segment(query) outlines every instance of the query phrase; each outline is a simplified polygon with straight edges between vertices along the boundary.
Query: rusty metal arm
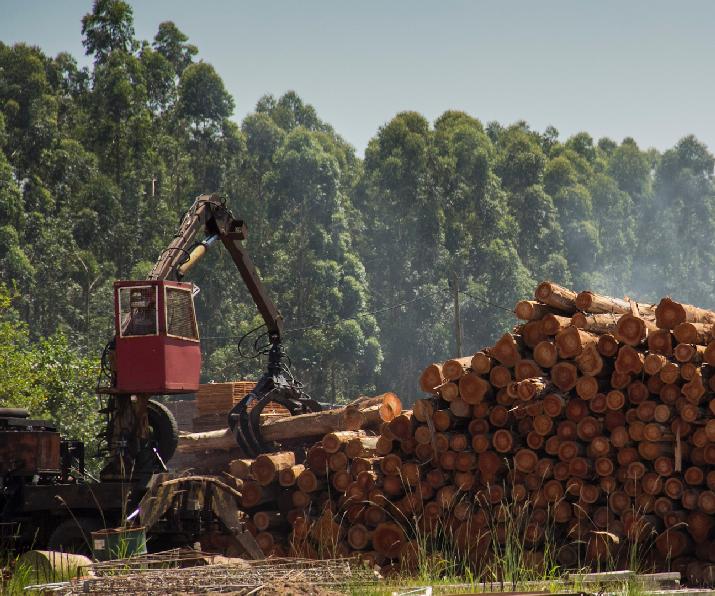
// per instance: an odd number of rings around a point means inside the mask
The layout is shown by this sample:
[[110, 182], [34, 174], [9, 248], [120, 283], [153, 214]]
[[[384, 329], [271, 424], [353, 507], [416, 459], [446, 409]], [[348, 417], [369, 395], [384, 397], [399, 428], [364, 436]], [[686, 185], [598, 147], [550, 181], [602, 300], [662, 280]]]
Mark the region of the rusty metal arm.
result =
[[191, 252], [196, 249], [193, 245], [198, 234], [205, 229], [207, 212], [211, 197], [201, 194], [184, 216], [180, 224], [179, 229], [168, 247], [163, 250], [148, 276], [149, 280], [167, 280], [178, 281], [181, 276], [179, 272], [179, 266], [190, 260]]
[[[242, 243], [246, 236], [246, 226], [241, 220], [237, 220], [216, 195], [200, 195], [185, 216], [175, 237], [167, 248], [162, 253], [150, 274], [148, 279], [165, 279], [180, 280], [205, 254], [216, 239], [220, 239], [234, 261], [239, 273], [267, 327], [268, 333], [272, 342], [279, 342], [283, 327], [283, 318], [275, 305], [268, 295], [251, 259]], [[195, 243], [196, 237], [203, 230], [207, 237], [201, 243]]]

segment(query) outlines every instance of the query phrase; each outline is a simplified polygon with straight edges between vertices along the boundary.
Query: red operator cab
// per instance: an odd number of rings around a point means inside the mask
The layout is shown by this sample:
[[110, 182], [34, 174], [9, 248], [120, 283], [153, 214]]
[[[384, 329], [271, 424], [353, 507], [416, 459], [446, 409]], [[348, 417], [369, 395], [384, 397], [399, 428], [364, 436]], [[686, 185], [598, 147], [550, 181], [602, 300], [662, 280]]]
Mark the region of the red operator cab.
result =
[[199, 388], [201, 357], [199, 337], [194, 305], [194, 285], [190, 283], [156, 280], [140, 281], [119, 281], [114, 283], [115, 315], [115, 389], [118, 393], [137, 394], [174, 394], [195, 392]]

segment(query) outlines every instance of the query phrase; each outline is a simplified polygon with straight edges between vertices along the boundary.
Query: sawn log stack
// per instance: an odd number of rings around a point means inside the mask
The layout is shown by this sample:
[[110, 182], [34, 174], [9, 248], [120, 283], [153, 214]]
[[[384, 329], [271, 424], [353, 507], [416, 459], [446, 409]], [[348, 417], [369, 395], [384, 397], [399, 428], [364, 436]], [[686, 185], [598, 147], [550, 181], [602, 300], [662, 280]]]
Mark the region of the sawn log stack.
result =
[[[658, 569], [681, 569], [692, 583], [713, 583], [715, 569], [715, 313], [665, 297], [656, 305], [571, 290], [545, 281], [537, 287], [534, 300], [518, 302], [514, 310], [521, 323], [494, 344], [476, 353], [429, 365], [419, 377], [420, 388], [426, 395], [405, 412], [394, 393], [361, 400], [326, 416], [338, 425], [328, 429], [315, 415], [295, 425], [297, 418], [270, 421], [274, 440], [304, 438], [303, 449], [261, 456], [255, 460], [234, 459], [227, 470], [235, 477], [260, 547], [267, 553], [320, 557], [358, 553], [387, 572], [412, 571], [423, 548], [450, 549], [478, 572], [490, 566], [499, 544], [513, 538], [514, 516], [519, 516], [520, 540], [532, 565], [549, 564], [550, 555], [564, 568], [627, 564], [636, 549], [641, 562]], [[191, 449], [191, 438], [182, 438], [179, 450]]]

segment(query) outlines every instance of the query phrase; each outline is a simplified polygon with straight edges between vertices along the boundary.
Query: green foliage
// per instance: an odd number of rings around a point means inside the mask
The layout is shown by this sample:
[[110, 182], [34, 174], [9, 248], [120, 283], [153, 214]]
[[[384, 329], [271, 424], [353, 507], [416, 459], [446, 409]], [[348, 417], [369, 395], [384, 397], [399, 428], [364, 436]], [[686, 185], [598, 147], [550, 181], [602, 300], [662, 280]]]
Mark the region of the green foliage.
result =
[[[248, 249], [286, 321], [286, 345], [297, 375], [317, 399], [341, 401], [361, 392], [396, 390], [407, 403], [415, 396], [417, 372], [429, 362], [455, 355], [454, 292], [458, 288], [464, 333], [462, 350], [466, 355], [486, 345], [515, 323], [509, 309], [516, 300], [529, 297], [537, 280], [546, 279], [616, 295], [631, 295], [649, 301], [667, 293], [712, 308], [715, 281], [713, 156], [695, 137], [687, 137], [662, 155], [627, 138], [620, 143], [580, 132], [562, 142], [555, 127], [535, 132], [525, 122], [484, 124], [465, 112], [447, 111], [432, 123], [417, 112], [400, 112], [377, 130], [362, 158], [294, 91], [262, 97], [240, 124], [229, 119], [236, 105], [218, 74], [173, 22], [162, 22], [152, 42], [135, 39], [131, 5], [120, 0], [96, 0], [82, 22], [83, 43], [94, 64], [82, 69], [66, 52], [53, 58], [26, 44], [0, 45], [0, 281], [12, 290], [4, 295], [1, 397], [64, 420], [67, 432], [87, 437], [96, 423], [89, 371], [112, 331], [112, 281], [143, 277], [174, 234], [178, 220], [197, 194], [218, 190], [249, 227]], [[266, 363], [250, 354], [251, 338], [237, 350], [237, 339], [262, 322], [227, 253], [213, 250], [191, 275], [202, 290], [197, 299], [204, 357], [204, 380], [259, 375]]]
[[98, 364], [96, 359], [82, 356], [80, 350], [71, 345], [66, 335], [57, 332], [38, 342], [30, 342], [27, 325], [20, 320], [19, 314], [12, 306], [13, 296], [4, 285], [0, 285], [0, 404], [6, 407], [26, 407], [32, 416], [54, 420], [62, 434], [69, 438], [84, 439], [88, 447], [88, 455], [96, 453], [96, 435], [100, 428], [100, 416], [94, 391], [97, 376]]
[[161, 55], [171, 64], [175, 71], [176, 75], [180, 76], [183, 72], [192, 62], [193, 58], [198, 52], [196, 46], [187, 43], [188, 37], [176, 27], [174, 23], [170, 21], [160, 23], [153, 45], [154, 49]]
[[117, 52], [127, 52], [135, 47], [133, 20], [133, 10], [129, 4], [120, 0], [95, 0], [92, 12], [84, 16], [82, 20], [82, 33], [84, 37], [83, 41], [87, 55], [95, 55], [95, 63], [103, 62], [110, 55]]
[[221, 79], [212, 66], [208, 63], [201, 62], [188, 66], [182, 73], [179, 85], [179, 115], [197, 123], [213, 120], [218, 121], [231, 115], [234, 108], [233, 100], [226, 90]]

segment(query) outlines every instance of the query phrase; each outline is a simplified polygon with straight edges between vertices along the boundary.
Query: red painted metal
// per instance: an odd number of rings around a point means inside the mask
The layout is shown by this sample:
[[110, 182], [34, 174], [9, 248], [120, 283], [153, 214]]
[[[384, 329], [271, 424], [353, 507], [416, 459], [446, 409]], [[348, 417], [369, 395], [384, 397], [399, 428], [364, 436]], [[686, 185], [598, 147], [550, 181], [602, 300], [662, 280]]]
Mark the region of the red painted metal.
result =
[[[115, 307], [115, 368], [116, 376], [115, 391], [120, 393], [141, 394], [171, 394], [196, 392], [199, 386], [201, 363], [201, 353], [192, 296], [193, 284], [158, 280], [141, 281], [119, 281], [114, 283]], [[182, 306], [190, 331], [180, 336], [171, 333], [171, 308], [167, 314], [167, 294], [173, 290], [185, 290], [186, 303]]]

